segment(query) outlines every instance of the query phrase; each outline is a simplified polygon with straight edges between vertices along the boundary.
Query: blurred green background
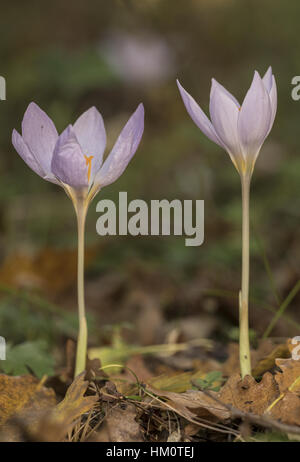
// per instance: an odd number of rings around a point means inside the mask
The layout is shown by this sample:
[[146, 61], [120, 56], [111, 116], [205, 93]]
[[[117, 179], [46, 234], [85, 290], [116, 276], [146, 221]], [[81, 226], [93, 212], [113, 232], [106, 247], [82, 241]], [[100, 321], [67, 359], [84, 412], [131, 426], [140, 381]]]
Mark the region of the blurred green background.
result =
[[[104, 189], [90, 207], [87, 226], [87, 251], [86, 288], [87, 306], [91, 319], [91, 344], [109, 343], [116, 326], [124, 326], [127, 341], [146, 344], [167, 341], [169, 333], [175, 332], [176, 339], [188, 339], [197, 336], [212, 337], [221, 342], [235, 337], [238, 317], [237, 296], [240, 285], [241, 233], [241, 207], [239, 178], [227, 154], [203, 135], [186, 113], [175, 83], [177, 77], [204, 109], [208, 109], [210, 82], [213, 76], [242, 102], [256, 68], [262, 75], [271, 64], [278, 84], [278, 111], [274, 127], [263, 147], [256, 166], [252, 184], [251, 209], [251, 326], [258, 337], [263, 334], [278, 307], [300, 278], [299, 262], [300, 188], [300, 103], [291, 99], [292, 77], [300, 73], [299, 1], [269, 0], [133, 0], [46, 2], [20, 0], [1, 4], [0, 73], [7, 81], [7, 101], [0, 101], [0, 251], [1, 255], [0, 278], [1, 297], [0, 332], [12, 345], [27, 341], [44, 340], [51, 349], [60, 348], [68, 337], [76, 338], [76, 234], [74, 213], [70, 202], [61, 189], [42, 180], [29, 169], [14, 150], [11, 143], [12, 128], [19, 129], [24, 112], [29, 102], [34, 101], [46, 111], [61, 131], [91, 105], [95, 105], [103, 115], [108, 137], [108, 148], [112, 146], [125, 122], [140, 102], [144, 102], [146, 114], [143, 140], [134, 158], [121, 178], [115, 183]], [[96, 202], [104, 197], [117, 201], [119, 191], [128, 191], [128, 199], [205, 199], [205, 243], [200, 247], [185, 247], [183, 237], [99, 237], [96, 233]], [[300, 335], [300, 296], [296, 294], [285, 313], [273, 329], [272, 336]]]

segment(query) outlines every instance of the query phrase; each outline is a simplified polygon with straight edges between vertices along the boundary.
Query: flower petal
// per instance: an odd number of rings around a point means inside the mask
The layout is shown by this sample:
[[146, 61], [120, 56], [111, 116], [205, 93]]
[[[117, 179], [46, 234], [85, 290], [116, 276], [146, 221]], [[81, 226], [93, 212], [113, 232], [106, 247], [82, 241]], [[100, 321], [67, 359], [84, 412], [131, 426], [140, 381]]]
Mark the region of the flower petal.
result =
[[272, 71], [272, 67], [270, 65], [266, 72], [262, 80], [268, 93], [270, 93], [272, 87], [273, 81], [272, 77], [273, 77]]
[[37, 174], [43, 178], [45, 178], [46, 175], [42, 168], [31, 152], [20, 134], [14, 129], [12, 135], [12, 143], [15, 149], [28, 166]]
[[220, 139], [222, 140], [223, 144], [230, 155], [233, 162], [236, 166], [238, 165], [242, 156], [238, 136], [237, 124], [239, 113], [238, 101], [221, 85], [212, 78], [212, 85], [210, 99], [210, 113], [212, 122], [216, 132]]
[[272, 76], [272, 84], [271, 89], [269, 93], [270, 100], [271, 104], [271, 112], [272, 112], [271, 116], [270, 125], [268, 133], [269, 133], [273, 125], [275, 118], [277, 110], [277, 88], [275, 78], [273, 74]]
[[223, 144], [216, 133], [214, 128], [211, 122], [200, 107], [196, 102], [192, 96], [184, 89], [177, 79], [177, 84], [185, 106], [187, 111], [194, 122], [207, 137], [214, 142], [220, 146], [224, 148]]
[[78, 118], [73, 127], [73, 130], [81, 147], [83, 153], [88, 156], [93, 156], [91, 164], [91, 169], [90, 182], [94, 180], [95, 175], [102, 165], [103, 155], [106, 145], [106, 134], [103, 119], [100, 113], [95, 107], [92, 107], [85, 112]]
[[265, 138], [269, 132], [272, 113], [270, 98], [263, 82], [257, 71], [255, 71], [254, 77], [250, 88], [247, 93], [240, 111], [238, 123], [238, 128], [241, 145], [245, 157], [250, 166], [253, 168], [254, 163]]
[[94, 181], [94, 184], [100, 187], [106, 186], [117, 180], [124, 171], [136, 151], [142, 136], [144, 128], [144, 109], [143, 104], [140, 104], [128, 121], [121, 132], [111, 152], [104, 162]]
[[262, 79], [266, 89], [268, 91], [270, 99], [272, 112], [270, 123], [270, 125], [268, 133], [269, 133], [273, 125], [276, 114], [277, 108], [277, 88], [275, 78], [273, 74], [272, 73], [272, 68], [270, 65], [267, 71]]
[[58, 138], [54, 151], [51, 167], [53, 174], [61, 181], [75, 188], [82, 188], [88, 186], [88, 169], [85, 158], [77, 139], [76, 136], [72, 130], [72, 126], [68, 126]]
[[25, 142], [39, 163], [49, 179], [53, 179], [53, 175], [51, 173], [51, 163], [54, 149], [58, 136], [57, 131], [52, 121], [43, 110], [42, 110], [34, 103], [30, 103], [24, 115], [22, 123], [22, 135]]
[[227, 95], [234, 103], [237, 107], [238, 109], [240, 108], [240, 104], [238, 100], [222, 85], [216, 80], [213, 77], [212, 82], [212, 86], [211, 91], [214, 88], [218, 87], [218, 89]]

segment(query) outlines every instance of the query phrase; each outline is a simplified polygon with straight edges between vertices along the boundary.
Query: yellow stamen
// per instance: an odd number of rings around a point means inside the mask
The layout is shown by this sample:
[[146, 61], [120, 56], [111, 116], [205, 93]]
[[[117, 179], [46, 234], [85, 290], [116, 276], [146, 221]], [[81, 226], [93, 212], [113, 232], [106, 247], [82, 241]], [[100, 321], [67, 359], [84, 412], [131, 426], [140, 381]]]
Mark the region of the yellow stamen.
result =
[[90, 156], [84, 155], [84, 156], [86, 160], [86, 164], [88, 167], [88, 181], [90, 180], [91, 170], [91, 166], [92, 166], [91, 164], [92, 160], [94, 157], [95, 156]]

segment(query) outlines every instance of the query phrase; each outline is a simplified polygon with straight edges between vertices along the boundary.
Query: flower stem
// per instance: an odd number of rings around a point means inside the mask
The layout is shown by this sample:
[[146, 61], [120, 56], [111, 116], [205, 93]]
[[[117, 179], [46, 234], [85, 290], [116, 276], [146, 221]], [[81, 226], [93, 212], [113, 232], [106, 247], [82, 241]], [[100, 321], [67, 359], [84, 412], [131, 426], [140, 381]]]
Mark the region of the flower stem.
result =
[[84, 245], [85, 223], [87, 208], [83, 200], [79, 198], [76, 203], [76, 207], [75, 208], [77, 217], [78, 237], [78, 256], [77, 279], [78, 301], [79, 326], [76, 357], [75, 372], [75, 377], [85, 370], [87, 349], [87, 325], [85, 312], [84, 289]]
[[244, 174], [241, 179], [242, 191], [242, 273], [241, 290], [239, 300], [240, 338], [240, 365], [242, 378], [247, 375], [251, 375], [251, 367], [249, 335], [248, 305], [249, 295], [249, 207], [250, 185], [250, 176]]

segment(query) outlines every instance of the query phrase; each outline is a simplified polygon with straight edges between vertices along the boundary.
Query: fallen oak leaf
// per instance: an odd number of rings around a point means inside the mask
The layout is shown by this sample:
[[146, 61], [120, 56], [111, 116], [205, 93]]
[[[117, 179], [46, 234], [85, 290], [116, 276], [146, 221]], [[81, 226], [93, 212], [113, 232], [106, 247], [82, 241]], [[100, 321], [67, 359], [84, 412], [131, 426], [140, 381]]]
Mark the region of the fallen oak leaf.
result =
[[[255, 350], [251, 350], [250, 355], [251, 353], [252, 374], [254, 377], [261, 376], [266, 372], [272, 369], [275, 365], [275, 361], [277, 357], [286, 358], [290, 357], [290, 352], [287, 344], [282, 344], [276, 345], [272, 339], [264, 339], [259, 343], [259, 347]], [[239, 353], [239, 347], [238, 343], [230, 343], [228, 347], [228, 358], [222, 368], [223, 375], [230, 377], [234, 374], [240, 372]]]
[[289, 425], [296, 425], [300, 427], [300, 398], [299, 394], [288, 391], [284, 394], [280, 395], [280, 397], [272, 403], [272, 404], [266, 411], [265, 415], [269, 415], [273, 418], [285, 423]]
[[59, 424], [63, 424], [66, 434], [72, 430], [75, 421], [82, 415], [90, 411], [94, 406], [98, 400], [98, 396], [84, 396], [88, 386], [89, 382], [84, 380], [85, 376], [85, 372], [77, 376], [67, 390], [65, 398], [54, 408], [49, 419]]
[[277, 372], [275, 375], [275, 380], [278, 385], [280, 392], [283, 393], [289, 389], [293, 384], [293, 389], [294, 393], [298, 389], [300, 392], [300, 382], [298, 387], [296, 390], [294, 383], [300, 376], [300, 360], [278, 358], [275, 362], [277, 366], [281, 369], [282, 372]]
[[96, 439], [97, 441], [108, 442], [144, 442], [140, 426], [136, 420], [137, 415], [135, 406], [130, 403], [118, 403], [117, 405], [108, 409], [106, 414], [104, 427], [98, 432]]
[[56, 405], [54, 390], [43, 387], [41, 383], [32, 376], [14, 377], [0, 375], [0, 423], [3, 424], [9, 420], [8, 437], [3, 436], [8, 440], [19, 440], [19, 435], [13, 430], [13, 419], [18, 419], [18, 426], [22, 426], [31, 440], [36, 441], [41, 439], [47, 440], [46, 436], [40, 434], [39, 428], [45, 428], [45, 435], [50, 428], [56, 436], [56, 440], [61, 441], [68, 432], [72, 431], [73, 427], [80, 416], [90, 411], [98, 400], [98, 396], [84, 396], [89, 382], [84, 380], [85, 372], [76, 377], [76, 378], [67, 390], [65, 398], [60, 403]]
[[[221, 420], [226, 420], [230, 418], [230, 413], [226, 407], [229, 404], [243, 411], [259, 415], [263, 414], [272, 401], [277, 398], [279, 394], [277, 385], [273, 377], [270, 373], [266, 373], [258, 384], [252, 376], [246, 376], [243, 380], [238, 373], [231, 376], [219, 392], [210, 392], [209, 395], [203, 391], [196, 391], [190, 390], [184, 393], [176, 393], [164, 390], [159, 390], [152, 388], [153, 393], [166, 398], [172, 402], [174, 406], [190, 418], [196, 415], [203, 418], [212, 417]], [[214, 400], [214, 396], [218, 401], [218, 406]]]
[[279, 395], [278, 387], [272, 374], [267, 371], [263, 376], [261, 381], [257, 382], [253, 377], [248, 375], [241, 379], [240, 374], [235, 374], [230, 377], [229, 378], [218, 394], [218, 397], [223, 404], [231, 405], [240, 410], [258, 415], [262, 415], [268, 407]]
[[281, 370], [281, 372], [277, 372], [275, 376], [275, 380], [279, 388], [280, 394], [269, 406], [266, 411], [267, 414], [284, 422], [291, 425], [300, 425], [300, 361], [291, 359], [277, 359], [276, 364]]
[[[7, 435], [2, 436], [3, 441], [23, 441], [23, 435], [25, 435], [28, 441], [62, 441], [68, 433], [72, 431], [78, 420], [82, 415], [90, 411], [98, 400], [98, 396], [84, 396], [89, 382], [84, 380], [85, 371], [76, 377], [67, 390], [65, 398], [60, 403], [55, 406], [56, 402], [51, 402], [46, 406], [41, 407], [40, 398], [38, 394], [36, 401], [32, 403], [28, 399], [28, 403], [21, 412], [14, 414], [13, 419], [8, 421]], [[18, 430], [22, 430], [21, 434]]]
[[177, 393], [169, 391], [158, 390], [153, 387], [148, 387], [153, 394], [167, 399], [168, 403], [176, 410], [180, 411], [181, 415], [187, 418], [187, 420], [193, 419], [197, 417], [205, 418], [209, 417], [213, 420], [226, 420], [230, 418], [230, 413], [221, 403], [217, 404], [212, 398], [201, 391], [190, 390], [183, 393]]
[[[144, 388], [144, 393], [149, 396], [152, 400], [147, 404], [151, 406], [153, 402], [157, 402], [159, 404], [159, 408], [171, 410], [191, 423], [195, 424], [199, 427], [208, 430], [208, 429], [222, 433], [238, 436], [238, 432], [230, 428], [223, 425], [219, 425], [218, 423], [214, 423], [208, 420], [202, 419], [190, 412], [189, 415], [186, 411], [186, 409], [179, 406], [174, 407], [171, 400], [167, 401], [163, 401], [160, 397], [156, 396], [154, 393], [149, 391], [148, 389]], [[157, 407], [156, 403], [154, 407]]]
[[29, 375], [16, 377], [8, 376], [4, 374], [0, 374], [0, 425], [2, 425], [9, 419], [14, 416], [18, 415], [23, 411], [30, 409], [43, 409], [53, 407], [56, 403], [55, 393], [52, 389], [44, 387], [42, 382], [41, 382], [33, 376]]
[[[230, 412], [233, 418], [239, 418], [247, 422], [251, 422], [259, 426], [267, 428], [271, 428], [279, 430], [281, 432], [285, 433], [293, 438], [298, 437], [297, 435], [300, 435], [300, 427], [295, 425], [291, 425], [284, 423], [282, 423], [277, 420], [269, 418], [265, 415], [259, 416], [255, 414], [249, 412], [245, 412], [240, 410], [229, 404], [224, 405]], [[218, 403], [220, 403], [219, 399], [212, 395], [210, 391], [204, 391], [204, 393], [210, 396]]]
[[0, 377], [0, 410], [1, 428], [0, 441], [9, 441], [13, 442], [24, 441], [34, 441], [36, 432], [40, 427], [40, 421], [41, 417], [48, 413], [56, 405], [56, 398], [53, 390], [43, 386], [44, 381], [38, 381], [35, 377], [30, 376], [13, 377], [2, 375]]

